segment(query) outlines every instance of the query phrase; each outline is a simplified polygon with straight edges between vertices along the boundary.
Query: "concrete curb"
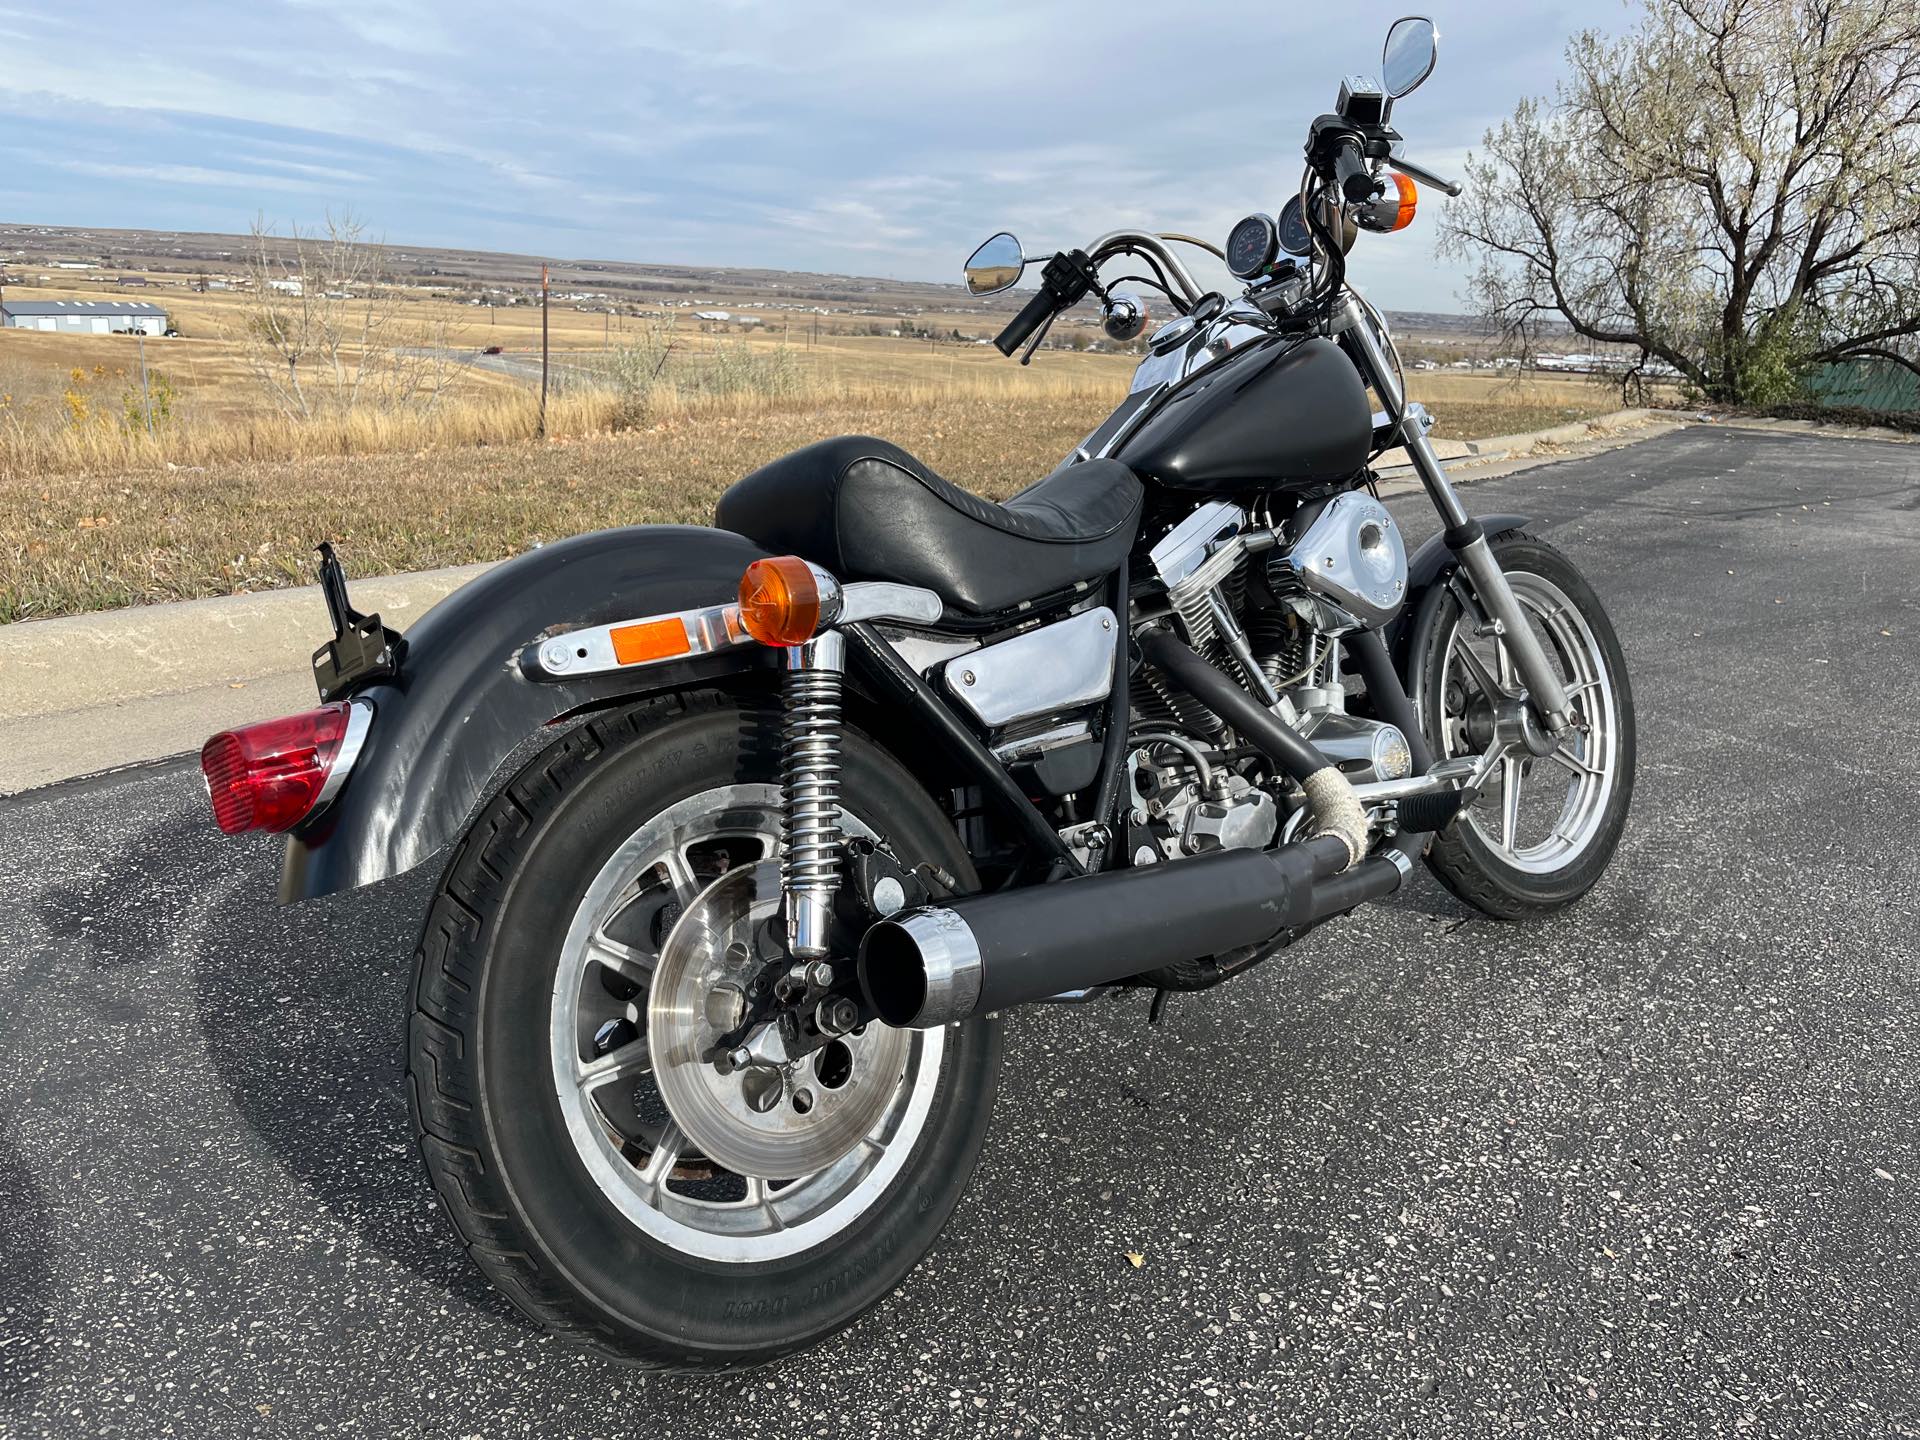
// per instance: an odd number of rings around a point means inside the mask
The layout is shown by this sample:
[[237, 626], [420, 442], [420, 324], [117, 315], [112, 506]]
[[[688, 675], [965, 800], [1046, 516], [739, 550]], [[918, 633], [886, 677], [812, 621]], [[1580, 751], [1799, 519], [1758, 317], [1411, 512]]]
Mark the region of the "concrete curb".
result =
[[[0, 627], [0, 721], [49, 714], [307, 669], [313, 651], [329, 634], [324, 602], [316, 585], [296, 588], [91, 613]], [[386, 623], [403, 630], [437, 602], [492, 565], [474, 565], [354, 581], [351, 588], [357, 608], [380, 613]]]
[[[1435, 448], [1442, 461], [1479, 464], [1534, 454], [1544, 447], [1564, 446], [1609, 437], [1644, 425], [1676, 420], [1675, 412], [1628, 408], [1593, 418], [1539, 430], [1477, 440], [1435, 442]], [[1385, 451], [1373, 468], [1383, 474], [1412, 468], [1404, 449]]]

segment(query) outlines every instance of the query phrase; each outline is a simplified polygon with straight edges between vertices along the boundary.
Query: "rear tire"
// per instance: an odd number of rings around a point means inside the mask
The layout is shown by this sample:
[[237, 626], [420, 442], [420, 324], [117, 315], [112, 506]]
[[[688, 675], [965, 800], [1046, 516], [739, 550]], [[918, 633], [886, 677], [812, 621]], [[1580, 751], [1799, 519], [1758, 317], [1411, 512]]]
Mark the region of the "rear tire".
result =
[[[1426, 857], [1433, 874], [1458, 898], [1497, 919], [1516, 920], [1555, 911], [1584, 895], [1604, 873], [1617, 847], [1632, 802], [1637, 746], [1633, 701], [1624, 652], [1598, 596], [1566, 555], [1544, 541], [1516, 529], [1488, 540], [1542, 644], [1565, 682], [1585, 733], [1563, 742], [1562, 752], [1553, 757], [1516, 759], [1503, 766], [1474, 804], [1434, 837]], [[1475, 635], [1456, 595], [1444, 590], [1431, 617], [1424, 617], [1409, 659], [1423, 732], [1436, 759], [1482, 752], [1485, 722], [1480, 688], [1458, 650], [1467, 640], [1497, 680], [1517, 684], [1503, 644]], [[1514, 783], [1515, 809], [1505, 809], [1506, 785]], [[1566, 794], [1563, 801], [1553, 791], [1558, 781]]]
[[[932, 1244], [965, 1188], [984, 1140], [1002, 1052], [999, 1023], [980, 1020], [913, 1038], [914, 1055], [934, 1058], [896, 1083], [913, 1086], [913, 1129], [901, 1120], [895, 1152], [878, 1142], [869, 1182], [807, 1228], [782, 1235], [780, 1182], [759, 1182], [771, 1242], [757, 1249], [725, 1229], [710, 1243], [701, 1239], [704, 1207], [727, 1226], [756, 1223], [749, 1180], [744, 1200], [701, 1200], [694, 1192], [721, 1186], [727, 1174], [689, 1149], [690, 1165], [668, 1158], [655, 1185], [663, 1219], [638, 1210], [568, 1113], [558, 1068], [557, 995], [567, 992], [565, 940], [583, 897], [655, 816], [702, 811], [710, 794], [763, 796], [778, 779], [779, 712], [709, 697], [663, 697], [587, 722], [541, 754], [490, 804], [451, 856], [416, 953], [408, 1076], [415, 1132], [432, 1181], [463, 1244], [497, 1287], [528, 1317], [555, 1336], [646, 1367], [712, 1370], [758, 1364], [810, 1345], [848, 1325], [892, 1290]], [[949, 821], [902, 765], [851, 729], [842, 746], [842, 809], [885, 839], [906, 862], [932, 861], [969, 883], [974, 873]], [[648, 1156], [601, 1141], [602, 1149], [640, 1165]]]

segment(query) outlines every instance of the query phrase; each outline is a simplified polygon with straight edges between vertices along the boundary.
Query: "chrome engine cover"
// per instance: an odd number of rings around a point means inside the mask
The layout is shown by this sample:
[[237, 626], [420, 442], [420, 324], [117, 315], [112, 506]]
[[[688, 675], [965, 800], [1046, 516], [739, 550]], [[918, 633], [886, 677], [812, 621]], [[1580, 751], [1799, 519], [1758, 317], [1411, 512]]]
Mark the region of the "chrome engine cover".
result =
[[1371, 496], [1354, 490], [1336, 498], [1322, 510], [1291, 550], [1274, 562], [1275, 578], [1289, 577], [1293, 585], [1330, 603], [1354, 622], [1341, 628], [1376, 628], [1390, 621], [1405, 602], [1408, 576], [1407, 555], [1403, 537], [1387, 508]]

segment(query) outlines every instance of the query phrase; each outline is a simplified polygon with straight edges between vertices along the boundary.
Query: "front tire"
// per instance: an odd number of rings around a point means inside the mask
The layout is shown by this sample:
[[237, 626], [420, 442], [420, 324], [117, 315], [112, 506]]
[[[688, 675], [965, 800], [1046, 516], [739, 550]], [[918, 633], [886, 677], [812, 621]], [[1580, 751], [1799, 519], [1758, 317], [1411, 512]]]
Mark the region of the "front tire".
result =
[[[683, 906], [711, 879], [772, 858], [779, 848], [778, 711], [706, 697], [664, 697], [585, 723], [532, 761], [484, 812], [450, 859], [416, 954], [408, 1077], [417, 1137], [435, 1188], [470, 1255], [520, 1310], [551, 1333], [623, 1360], [658, 1368], [719, 1369], [762, 1363], [826, 1338], [884, 1297], [930, 1247], [969, 1180], [986, 1132], [1002, 1052], [998, 1022], [978, 1021], [927, 1033], [868, 1026], [836, 1051], [833, 1073], [807, 1074], [807, 1110], [794, 1106], [793, 1124], [804, 1129], [864, 1083], [878, 1087], [866, 1137], [827, 1171], [783, 1182], [728, 1173], [690, 1146], [665, 1106], [645, 1039], [647, 947], [661, 945]], [[844, 734], [841, 802], [850, 829], [882, 837], [906, 864], [931, 861], [969, 882], [972, 867], [949, 822], [908, 771], [851, 729]], [[820, 1084], [850, 1086], [831, 1098]]]
[[[1497, 919], [1517, 920], [1559, 909], [1584, 895], [1606, 871], [1624, 828], [1634, 787], [1637, 743], [1633, 701], [1624, 653], [1599, 597], [1570, 560], [1551, 544], [1520, 531], [1507, 531], [1488, 540], [1524, 613], [1569, 692], [1576, 724], [1552, 756], [1509, 755], [1473, 804], [1433, 838], [1427, 857], [1430, 870], [1453, 895]], [[1503, 641], [1478, 632], [1478, 619], [1447, 589], [1414, 638], [1410, 667], [1422, 727], [1435, 758], [1482, 754], [1495, 725], [1496, 690], [1522, 686]]]

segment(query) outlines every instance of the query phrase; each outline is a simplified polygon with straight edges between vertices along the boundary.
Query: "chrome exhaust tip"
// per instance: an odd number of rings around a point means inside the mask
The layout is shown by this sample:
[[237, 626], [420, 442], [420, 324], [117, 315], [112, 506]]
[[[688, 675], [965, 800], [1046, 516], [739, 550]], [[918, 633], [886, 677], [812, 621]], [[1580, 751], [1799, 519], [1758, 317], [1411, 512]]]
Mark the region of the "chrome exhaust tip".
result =
[[858, 963], [859, 980], [868, 1002], [885, 1023], [900, 1028], [931, 1029], [972, 1016], [979, 1001], [982, 981], [982, 954], [977, 940], [966, 920], [949, 908], [927, 908], [902, 912], [873, 925], [863, 937]]

